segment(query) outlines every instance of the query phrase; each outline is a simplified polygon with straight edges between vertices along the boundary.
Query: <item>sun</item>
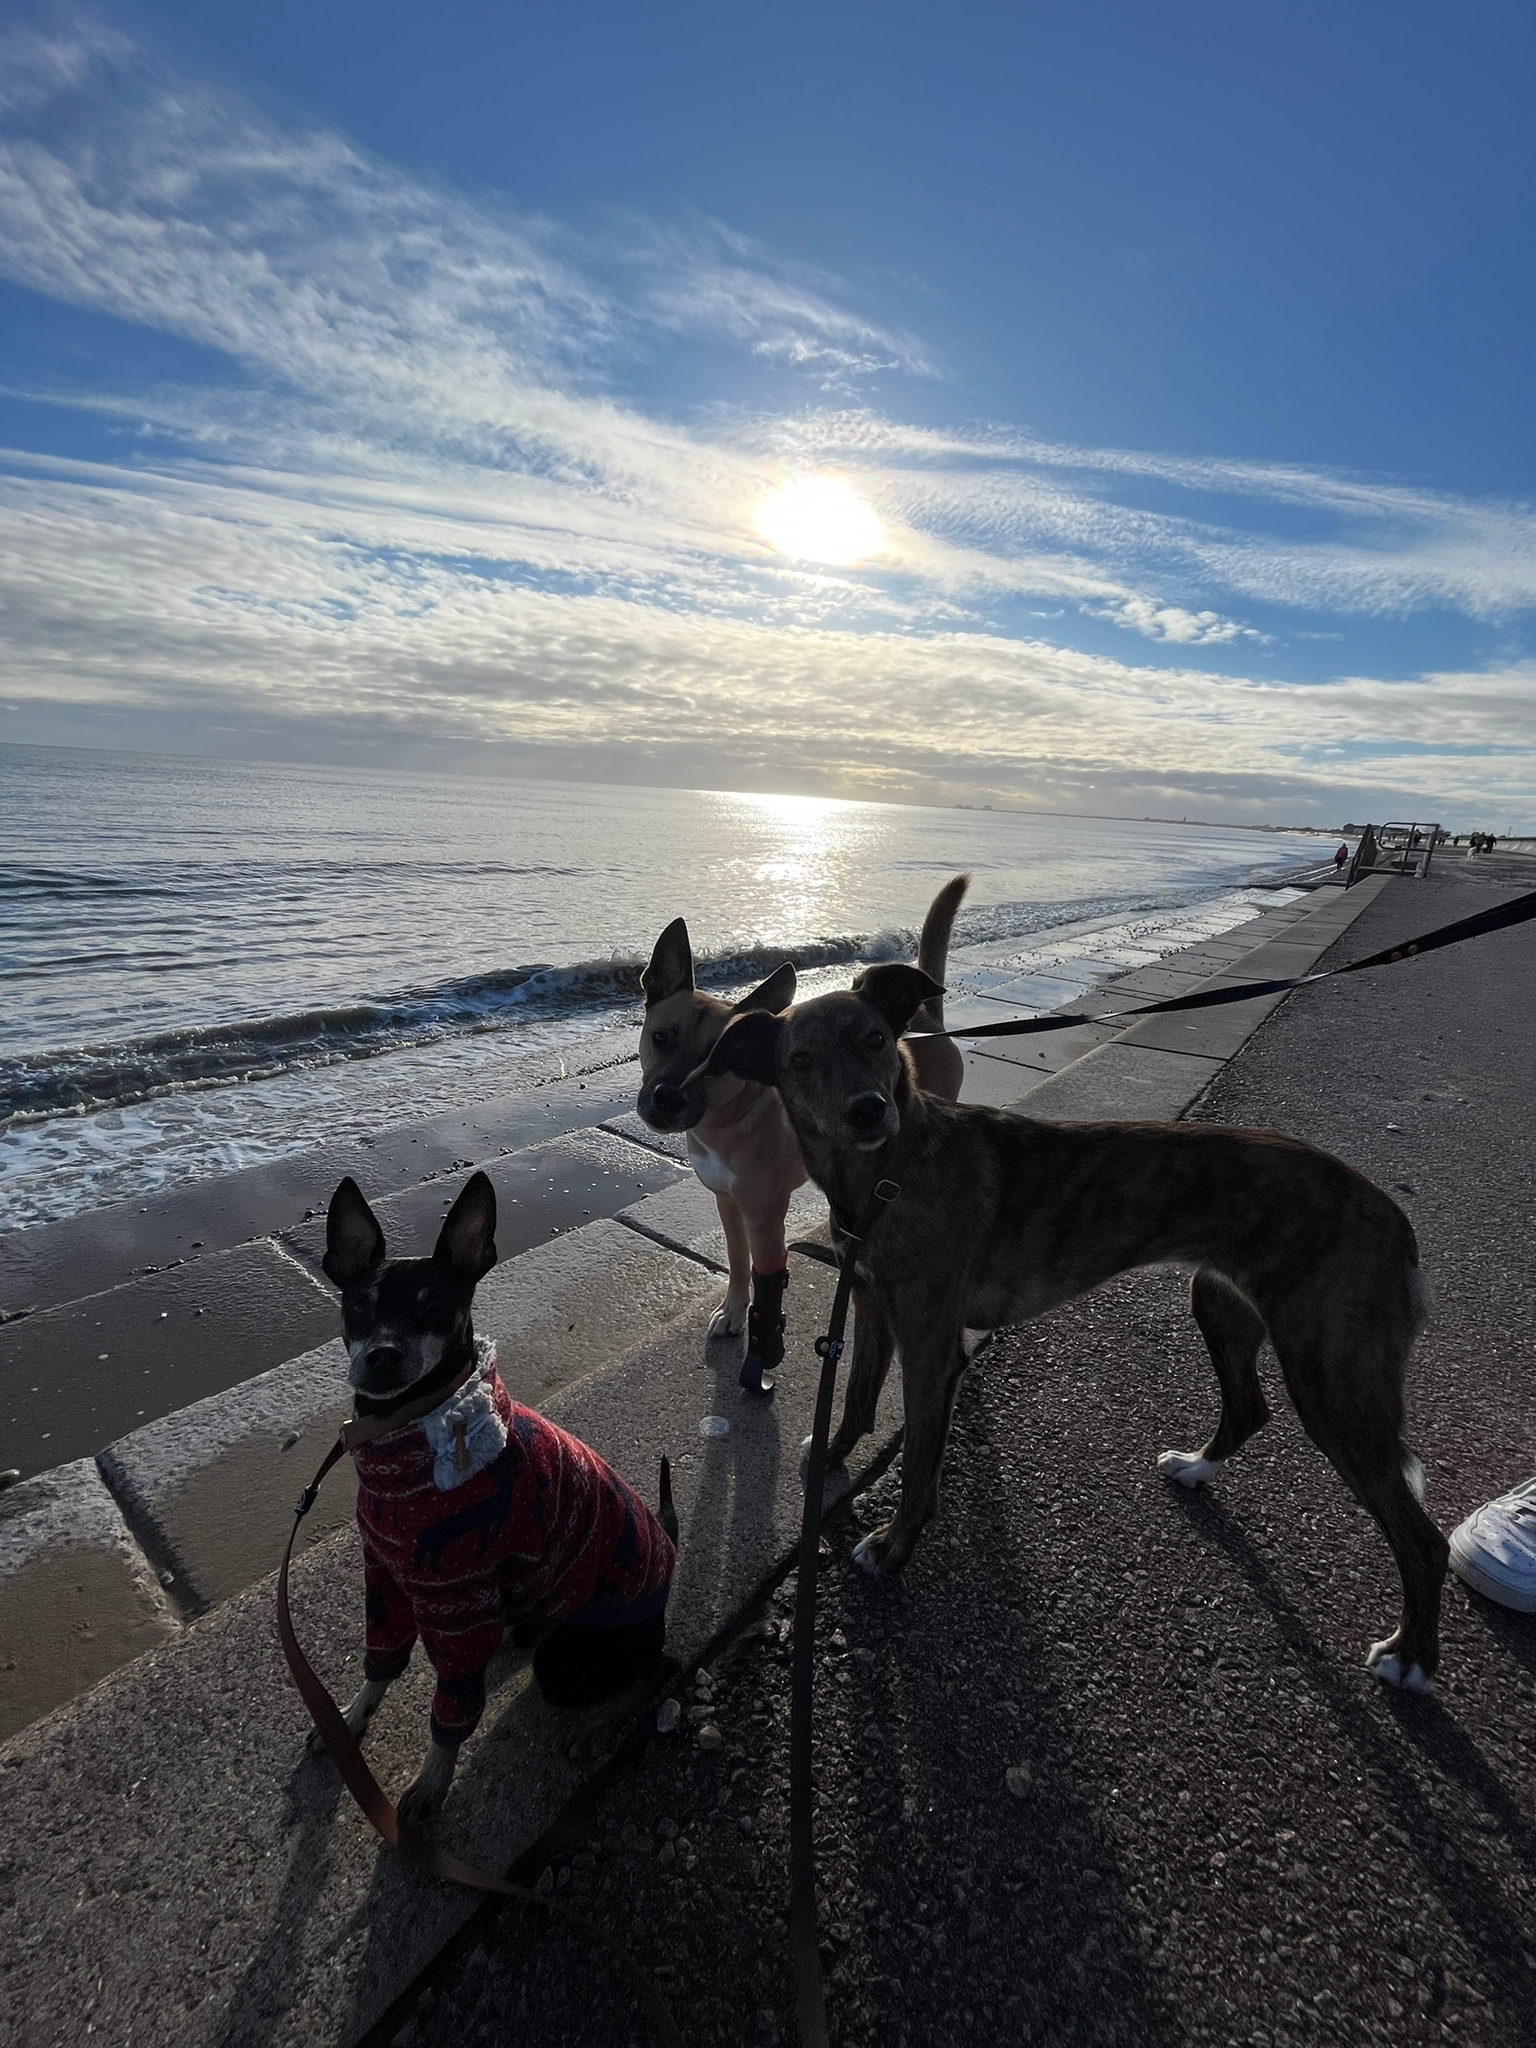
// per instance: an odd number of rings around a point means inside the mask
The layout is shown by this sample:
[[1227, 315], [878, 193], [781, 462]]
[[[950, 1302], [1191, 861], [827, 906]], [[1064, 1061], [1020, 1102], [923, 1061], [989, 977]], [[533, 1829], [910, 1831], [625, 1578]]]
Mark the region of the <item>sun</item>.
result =
[[812, 475], [794, 480], [771, 491], [758, 508], [754, 521], [757, 531], [779, 554], [835, 566], [849, 566], [882, 550], [885, 531], [876, 515], [841, 478]]

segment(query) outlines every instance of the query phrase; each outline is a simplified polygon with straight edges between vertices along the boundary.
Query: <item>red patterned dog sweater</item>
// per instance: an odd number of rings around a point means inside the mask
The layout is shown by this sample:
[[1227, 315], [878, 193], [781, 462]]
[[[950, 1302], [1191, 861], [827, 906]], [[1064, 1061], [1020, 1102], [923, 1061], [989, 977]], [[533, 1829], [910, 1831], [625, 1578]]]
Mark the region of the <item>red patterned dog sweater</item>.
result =
[[456, 1744], [476, 1726], [484, 1706], [484, 1674], [508, 1623], [573, 1621], [586, 1626], [624, 1626], [663, 1612], [676, 1559], [673, 1544], [650, 1509], [595, 1451], [541, 1416], [511, 1400], [495, 1368], [494, 1347], [481, 1342], [477, 1375], [431, 1415], [354, 1451], [359, 1484], [357, 1511], [365, 1553], [367, 1678], [387, 1681], [403, 1672], [419, 1632], [437, 1676], [431, 1723], [435, 1739]]

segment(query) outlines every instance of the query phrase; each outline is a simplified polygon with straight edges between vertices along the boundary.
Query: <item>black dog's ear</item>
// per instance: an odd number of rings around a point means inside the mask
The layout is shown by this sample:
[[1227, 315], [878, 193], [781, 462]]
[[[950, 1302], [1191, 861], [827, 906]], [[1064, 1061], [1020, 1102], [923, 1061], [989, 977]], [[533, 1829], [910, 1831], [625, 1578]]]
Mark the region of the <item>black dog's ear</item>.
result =
[[771, 1086], [777, 1085], [785, 1026], [782, 1017], [767, 1011], [752, 1009], [730, 1020], [699, 1072], [707, 1076], [731, 1075]]
[[498, 1262], [495, 1241], [496, 1199], [492, 1184], [485, 1172], [476, 1172], [457, 1198], [444, 1221], [433, 1255], [468, 1280], [477, 1281]]
[[765, 1011], [776, 1014], [789, 1006], [794, 1000], [797, 984], [796, 970], [792, 961], [785, 961], [762, 982], [733, 1006], [732, 1016], [754, 1011]]
[[349, 1175], [340, 1182], [331, 1199], [327, 1212], [326, 1251], [322, 1262], [324, 1271], [338, 1287], [345, 1289], [386, 1258], [384, 1234], [355, 1181]]
[[853, 984], [853, 992], [880, 1015], [898, 1037], [924, 1002], [944, 994], [944, 989], [918, 967], [897, 963], [883, 963], [863, 969]]
[[685, 920], [679, 917], [667, 926], [656, 942], [650, 962], [639, 978], [648, 1006], [695, 986], [692, 954]]

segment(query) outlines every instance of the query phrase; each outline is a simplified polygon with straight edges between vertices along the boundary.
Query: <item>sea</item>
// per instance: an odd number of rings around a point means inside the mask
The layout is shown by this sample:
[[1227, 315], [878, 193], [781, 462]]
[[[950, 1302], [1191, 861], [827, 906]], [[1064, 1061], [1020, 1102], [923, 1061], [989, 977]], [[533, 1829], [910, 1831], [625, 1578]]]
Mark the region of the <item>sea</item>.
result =
[[700, 985], [731, 997], [791, 957], [803, 996], [846, 985], [858, 962], [913, 957], [924, 909], [940, 884], [960, 869], [972, 875], [948, 971], [950, 1024], [1051, 1010], [1100, 980], [1229, 927], [1288, 894], [1287, 879], [1328, 854], [1315, 836], [1023, 812], [192, 759], [137, 753], [0, 745], [0, 1229], [23, 1228], [494, 1097], [553, 1074], [587, 1071], [631, 1055], [641, 1014], [638, 975], [661, 928], [686, 917]]

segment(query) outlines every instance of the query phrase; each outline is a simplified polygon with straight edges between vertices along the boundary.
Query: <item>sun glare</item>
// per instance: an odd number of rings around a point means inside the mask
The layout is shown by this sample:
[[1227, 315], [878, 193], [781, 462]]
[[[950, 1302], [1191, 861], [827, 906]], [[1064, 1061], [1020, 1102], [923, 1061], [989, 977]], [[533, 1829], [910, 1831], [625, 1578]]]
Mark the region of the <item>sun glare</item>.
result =
[[845, 481], [831, 476], [802, 477], [776, 488], [762, 501], [755, 518], [756, 531], [777, 551], [791, 557], [836, 566], [849, 566], [881, 550], [885, 534], [878, 518]]

